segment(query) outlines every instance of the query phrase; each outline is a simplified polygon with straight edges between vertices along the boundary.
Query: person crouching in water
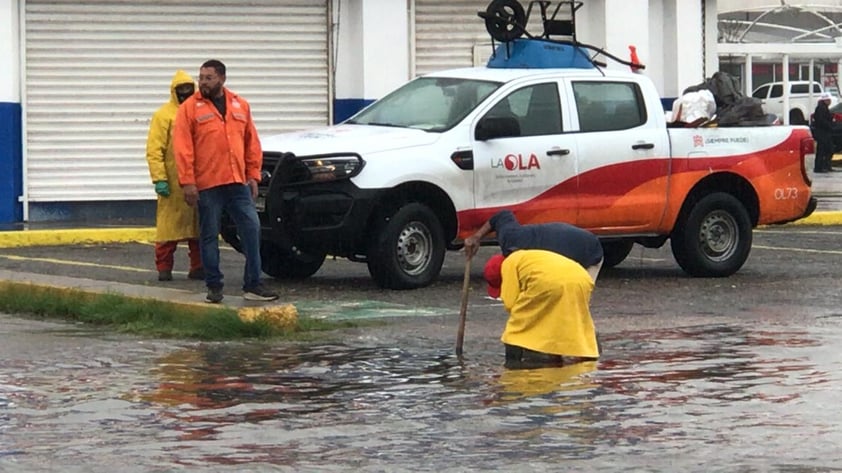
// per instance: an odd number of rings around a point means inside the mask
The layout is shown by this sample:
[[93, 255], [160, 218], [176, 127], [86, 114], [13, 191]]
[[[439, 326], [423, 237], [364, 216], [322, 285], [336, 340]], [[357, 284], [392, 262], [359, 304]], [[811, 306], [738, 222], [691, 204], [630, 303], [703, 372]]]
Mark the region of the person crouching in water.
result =
[[599, 355], [596, 333], [589, 306], [594, 283], [587, 270], [574, 260], [550, 251], [542, 250], [518, 250], [505, 257], [501, 254], [491, 257], [484, 268], [484, 276], [487, 282], [489, 297], [501, 298], [509, 317], [501, 338], [505, 346], [505, 367], [510, 368], [533, 368], [563, 365], [565, 356], [574, 362], [597, 359]]

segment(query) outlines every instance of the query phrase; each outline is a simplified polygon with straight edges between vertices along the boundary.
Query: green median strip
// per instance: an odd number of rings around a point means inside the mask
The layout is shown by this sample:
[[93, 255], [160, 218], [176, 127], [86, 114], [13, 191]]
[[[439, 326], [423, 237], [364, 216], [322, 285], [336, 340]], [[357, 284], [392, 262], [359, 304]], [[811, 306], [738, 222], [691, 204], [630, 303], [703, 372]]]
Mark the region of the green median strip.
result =
[[208, 304], [181, 303], [126, 296], [121, 294], [87, 292], [74, 289], [53, 287], [6, 281], [0, 281], [0, 311], [7, 313], [23, 314], [44, 318], [82, 322], [122, 332], [155, 337], [209, 340], [227, 340], [257, 338], [278, 338], [294, 340], [316, 339], [315, 333], [357, 326], [361, 324], [346, 320], [331, 321], [306, 317], [296, 317], [293, 324], [277, 324], [267, 317], [244, 318], [236, 309]]

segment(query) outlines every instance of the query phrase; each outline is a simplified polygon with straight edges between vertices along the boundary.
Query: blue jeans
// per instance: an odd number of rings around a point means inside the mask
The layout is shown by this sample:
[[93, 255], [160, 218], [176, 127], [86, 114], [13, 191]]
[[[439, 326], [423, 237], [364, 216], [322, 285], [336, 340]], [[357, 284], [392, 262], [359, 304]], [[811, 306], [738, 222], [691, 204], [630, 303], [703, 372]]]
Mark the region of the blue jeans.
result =
[[219, 267], [219, 240], [221, 216], [224, 210], [236, 224], [238, 235], [242, 244], [242, 250], [246, 259], [243, 277], [243, 290], [253, 289], [260, 284], [261, 268], [260, 245], [260, 223], [250, 189], [247, 184], [228, 184], [199, 191], [198, 209], [200, 230], [200, 249], [206, 284], [208, 288], [221, 288], [223, 284], [223, 275]]

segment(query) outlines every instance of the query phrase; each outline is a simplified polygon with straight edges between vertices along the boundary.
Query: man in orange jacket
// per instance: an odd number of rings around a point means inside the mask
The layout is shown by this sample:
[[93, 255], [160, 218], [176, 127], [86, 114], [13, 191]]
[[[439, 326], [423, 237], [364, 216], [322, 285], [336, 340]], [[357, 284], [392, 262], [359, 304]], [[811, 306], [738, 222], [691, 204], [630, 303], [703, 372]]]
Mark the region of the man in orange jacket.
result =
[[226, 66], [218, 60], [209, 60], [201, 65], [199, 77], [199, 92], [192, 95], [179, 108], [175, 123], [174, 146], [180, 184], [183, 190], [185, 201], [192, 206], [198, 205], [200, 232], [201, 254], [208, 291], [207, 301], [218, 304], [223, 298], [223, 276], [219, 267], [219, 248], [218, 244], [222, 211], [227, 212], [236, 225], [246, 259], [243, 278], [243, 297], [248, 300], [267, 301], [275, 300], [278, 296], [261, 285], [260, 225], [254, 202], [261, 177], [262, 151], [248, 102], [224, 86], [226, 75]]

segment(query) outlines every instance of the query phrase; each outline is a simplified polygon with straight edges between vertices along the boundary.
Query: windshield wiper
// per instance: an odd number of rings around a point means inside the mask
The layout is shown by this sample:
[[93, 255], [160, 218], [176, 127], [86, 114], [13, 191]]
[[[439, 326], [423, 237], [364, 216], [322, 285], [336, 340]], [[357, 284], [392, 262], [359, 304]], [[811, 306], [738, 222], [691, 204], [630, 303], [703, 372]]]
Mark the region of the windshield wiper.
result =
[[358, 124], [363, 124], [373, 126], [394, 127], [404, 128], [407, 126], [390, 123], [376, 122], [370, 122], [364, 123], [354, 122]]

